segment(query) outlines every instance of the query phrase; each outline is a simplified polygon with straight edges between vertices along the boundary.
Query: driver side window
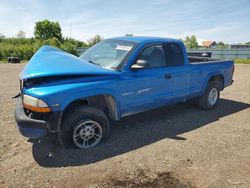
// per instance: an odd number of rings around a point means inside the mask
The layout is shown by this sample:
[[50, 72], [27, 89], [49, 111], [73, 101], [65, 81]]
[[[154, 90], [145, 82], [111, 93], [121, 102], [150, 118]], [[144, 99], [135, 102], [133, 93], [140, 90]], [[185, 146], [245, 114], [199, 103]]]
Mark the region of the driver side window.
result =
[[147, 61], [149, 64], [148, 68], [149, 67], [161, 67], [166, 66], [166, 61], [163, 48], [162, 45], [151, 45], [153, 46], [146, 47], [140, 55], [138, 59], [142, 59]]

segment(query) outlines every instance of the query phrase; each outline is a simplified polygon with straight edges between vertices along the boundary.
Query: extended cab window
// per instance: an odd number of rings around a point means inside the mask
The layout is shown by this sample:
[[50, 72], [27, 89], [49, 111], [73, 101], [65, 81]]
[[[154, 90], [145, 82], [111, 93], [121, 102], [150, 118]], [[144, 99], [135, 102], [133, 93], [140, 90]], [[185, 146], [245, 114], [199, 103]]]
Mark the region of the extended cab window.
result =
[[168, 66], [179, 66], [184, 64], [184, 55], [182, 50], [180, 46], [176, 43], [168, 43], [164, 44], [164, 49], [166, 56], [167, 67]]
[[146, 47], [142, 52], [138, 58], [139, 59], [147, 60], [149, 64], [149, 67], [159, 67], [166, 66], [166, 61], [163, 48], [162, 45], [151, 45], [153, 46]]

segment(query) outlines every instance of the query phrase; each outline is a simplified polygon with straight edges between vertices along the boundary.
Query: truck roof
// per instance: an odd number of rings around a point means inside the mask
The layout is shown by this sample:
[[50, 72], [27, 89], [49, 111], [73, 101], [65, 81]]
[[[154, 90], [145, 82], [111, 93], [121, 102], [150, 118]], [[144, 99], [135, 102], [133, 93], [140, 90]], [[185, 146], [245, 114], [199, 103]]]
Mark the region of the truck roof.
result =
[[115, 37], [110, 39], [114, 39], [127, 41], [139, 43], [146, 42], [180, 42], [180, 40], [168, 38], [161, 37], [157, 37], [143, 36], [124, 36], [120, 37]]

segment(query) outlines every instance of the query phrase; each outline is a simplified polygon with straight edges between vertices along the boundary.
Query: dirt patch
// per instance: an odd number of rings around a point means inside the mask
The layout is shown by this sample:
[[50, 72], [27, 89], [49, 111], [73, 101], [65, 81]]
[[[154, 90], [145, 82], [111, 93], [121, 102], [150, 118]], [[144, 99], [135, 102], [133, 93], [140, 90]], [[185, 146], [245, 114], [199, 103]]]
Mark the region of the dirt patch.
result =
[[215, 187], [222, 188], [227, 187], [246, 188], [250, 187], [250, 121], [249, 117], [250, 111], [250, 65], [236, 65], [233, 85], [223, 91], [218, 105], [214, 110], [208, 111], [201, 110], [191, 103], [178, 104], [142, 113], [125, 118], [118, 122], [112, 123], [110, 138], [98, 146], [89, 150], [63, 149], [52, 143], [53, 139], [49, 137], [39, 140], [27, 139], [21, 136], [16, 128], [13, 114], [16, 103], [11, 97], [16, 95], [19, 91], [18, 75], [24, 64], [0, 64], [0, 153], [0, 187], [92, 187], [192, 187]]
[[183, 188], [191, 187], [191, 186], [187, 184], [181, 183], [181, 181], [170, 172], [153, 172], [155, 173], [148, 172], [143, 169], [139, 169], [134, 173], [126, 174], [126, 175], [118, 177], [113, 177], [109, 180], [107, 182], [106, 187], [122, 187], [137, 188], [144, 187], [149, 188], [154, 187]]

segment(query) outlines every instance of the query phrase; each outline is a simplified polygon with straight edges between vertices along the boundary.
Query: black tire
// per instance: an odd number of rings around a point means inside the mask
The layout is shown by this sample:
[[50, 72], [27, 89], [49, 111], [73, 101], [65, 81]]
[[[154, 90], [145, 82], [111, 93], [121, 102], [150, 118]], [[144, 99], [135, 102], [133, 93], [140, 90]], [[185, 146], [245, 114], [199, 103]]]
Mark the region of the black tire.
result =
[[[104, 140], [108, 137], [110, 128], [109, 121], [107, 117], [103, 111], [97, 108], [89, 106], [79, 106], [69, 111], [65, 116], [62, 121], [63, 121], [61, 125], [60, 131], [58, 135], [58, 140], [61, 145], [65, 148], [79, 148], [84, 149], [84, 148], [77, 145], [75, 139], [73, 139], [73, 135], [77, 134], [75, 132], [77, 128], [82, 127], [80, 124], [83, 124], [88, 121], [95, 122], [98, 124], [98, 128], [101, 127], [100, 141], [94, 145], [90, 147], [87, 148], [89, 148], [93, 147], [98, 144]], [[81, 137], [78, 142], [83, 141]]]
[[[218, 102], [219, 101], [221, 84], [219, 81], [210, 81], [207, 86], [205, 91], [202, 96], [201, 96], [196, 100], [196, 104], [201, 108], [205, 110], [209, 110], [214, 109]], [[217, 96], [218, 94], [216, 102], [211, 104], [209, 101], [209, 95], [212, 89], [213, 90], [216, 89], [217, 91]]]

